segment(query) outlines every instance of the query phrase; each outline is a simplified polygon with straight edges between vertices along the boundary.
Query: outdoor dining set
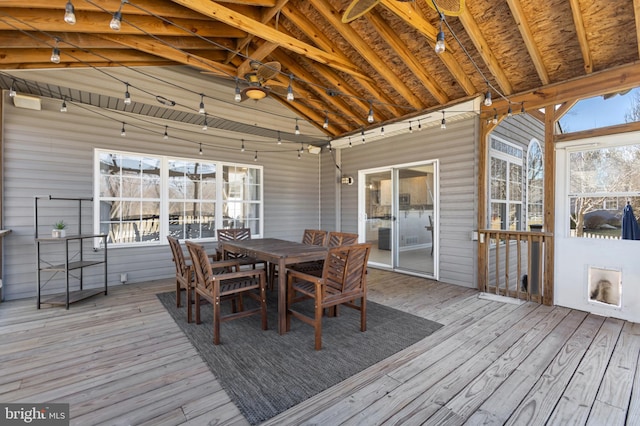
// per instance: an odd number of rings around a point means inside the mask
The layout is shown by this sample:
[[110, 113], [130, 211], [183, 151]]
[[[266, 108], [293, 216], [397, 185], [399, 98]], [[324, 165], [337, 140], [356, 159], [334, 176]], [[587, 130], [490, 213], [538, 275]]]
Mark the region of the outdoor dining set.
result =
[[[358, 234], [305, 229], [301, 242], [297, 242], [274, 238], [251, 239], [250, 228], [217, 229], [218, 246], [214, 252], [207, 252], [203, 245], [185, 240], [186, 254], [177, 238], [168, 237], [176, 269], [176, 305], [181, 306], [183, 290], [186, 295], [187, 322], [193, 322], [191, 305], [195, 306], [195, 323], [200, 325], [200, 310], [203, 300], [211, 303], [213, 311], [213, 344], [218, 345], [221, 341], [220, 327], [223, 322], [255, 315], [260, 315], [262, 329], [267, 330], [267, 292], [277, 292], [277, 330], [281, 336], [290, 330], [292, 316], [314, 327], [315, 335], [315, 350], [322, 349], [322, 320], [324, 315], [336, 316], [338, 306], [343, 305], [360, 311], [360, 331], [366, 331], [366, 271], [371, 244], [358, 242]], [[313, 298], [314, 307], [313, 314], [303, 313], [297, 304]], [[255, 301], [249, 306], [245, 306], [244, 296]]]

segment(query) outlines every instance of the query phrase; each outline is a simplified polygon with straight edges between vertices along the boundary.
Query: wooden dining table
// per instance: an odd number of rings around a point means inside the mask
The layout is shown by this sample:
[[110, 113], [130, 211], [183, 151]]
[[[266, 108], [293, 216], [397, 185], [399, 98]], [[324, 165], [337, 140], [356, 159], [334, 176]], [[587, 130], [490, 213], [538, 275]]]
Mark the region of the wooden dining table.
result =
[[219, 247], [226, 259], [226, 253], [243, 254], [264, 261], [278, 265], [278, 331], [280, 335], [285, 334], [286, 330], [286, 275], [285, 270], [287, 265], [309, 261], [324, 260], [328, 251], [327, 247], [303, 244], [296, 242], [274, 238], [257, 239], [228, 241], [219, 241]]

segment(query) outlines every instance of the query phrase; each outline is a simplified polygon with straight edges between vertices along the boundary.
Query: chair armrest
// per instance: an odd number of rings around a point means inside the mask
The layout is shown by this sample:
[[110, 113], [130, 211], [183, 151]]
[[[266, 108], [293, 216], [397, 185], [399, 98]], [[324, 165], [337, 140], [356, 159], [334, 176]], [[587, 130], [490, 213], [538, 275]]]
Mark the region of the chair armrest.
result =
[[239, 270], [240, 265], [238, 261], [236, 260], [222, 260], [220, 261], [214, 261], [210, 262], [212, 267], [212, 268], [216, 269], [220, 268], [231, 267], [233, 271], [234, 270]]
[[252, 269], [250, 270], [244, 270], [215, 275], [213, 276], [213, 280], [218, 280], [220, 281], [237, 278], [254, 277], [262, 275], [266, 277], [265, 271], [262, 269]]
[[320, 277], [303, 272], [290, 269], [287, 268], [286, 271], [287, 276], [292, 276], [295, 278], [309, 282], [314, 283], [318, 282], [322, 282], [322, 277]]

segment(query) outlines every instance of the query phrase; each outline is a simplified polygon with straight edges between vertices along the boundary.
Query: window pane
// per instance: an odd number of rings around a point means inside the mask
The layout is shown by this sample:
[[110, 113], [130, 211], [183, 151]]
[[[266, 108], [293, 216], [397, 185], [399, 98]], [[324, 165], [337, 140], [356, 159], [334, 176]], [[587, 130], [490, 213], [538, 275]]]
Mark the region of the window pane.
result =
[[506, 228], [506, 203], [491, 203], [491, 218], [490, 229], [502, 230]]

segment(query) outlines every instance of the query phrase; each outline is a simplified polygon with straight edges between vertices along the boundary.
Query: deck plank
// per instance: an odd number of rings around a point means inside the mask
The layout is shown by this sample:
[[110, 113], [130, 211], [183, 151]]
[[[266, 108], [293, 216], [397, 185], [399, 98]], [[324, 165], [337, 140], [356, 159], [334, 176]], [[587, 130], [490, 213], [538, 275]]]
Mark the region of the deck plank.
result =
[[[445, 324], [442, 328], [426, 338], [267, 421], [262, 425], [437, 424], [447, 425], [560, 424], [631, 424], [640, 417], [640, 325], [561, 308], [527, 303], [518, 305], [480, 299], [476, 290], [371, 268], [368, 278], [370, 300]], [[157, 292], [175, 291], [174, 279], [110, 287], [109, 294], [74, 303], [69, 310], [49, 306], [38, 310], [33, 299], [0, 303], [0, 400], [7, 402], [70, 402], [72, 425], [98, 424], [175, 425], [249, 425], [246, 420], [155, 296]]]

